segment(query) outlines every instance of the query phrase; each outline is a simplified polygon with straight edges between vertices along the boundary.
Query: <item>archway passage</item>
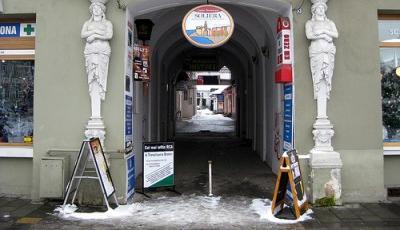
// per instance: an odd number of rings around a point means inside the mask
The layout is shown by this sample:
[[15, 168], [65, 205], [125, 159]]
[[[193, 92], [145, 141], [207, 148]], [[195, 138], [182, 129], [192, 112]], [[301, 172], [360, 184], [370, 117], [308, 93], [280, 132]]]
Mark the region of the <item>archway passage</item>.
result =
[[[237, 117], [236, 104], [237, 97], [236, 92], [236, 85], [232, 85], [230, 70], [225, 66], [219, 71], [206, 71], [202, 72], [198, 71], [185, 72], [181, 72], [177, 80], [177, 84], [175, 110], [176, 114], [175, 123], [175, 136], [213, 135], [218, 134], [222, 135], [235, 136], [235, 122]], [[206, 64], [203, 61], [202, 65]]]
[[[290, 16], [291, 10], [289, 4], [278, 1], [248, 1], [244, 3], [233, 1], [214, 2], [231, 13], [235, 21], [235, 31], [231, 39], [221, 47], [210, 49], [201, 49], [190, 44], [182, 34], [181, 25], [184, 16], [197, 2], [176, 1], [170, 0], [162, 3], [155, 1], [139, 1], [129, 6], [127, 15], [132, 24], [136, 19], [149, 19], [155, 24], [149, 43], [151, 51], [151, 67], [152, 79], [148, 87], [142, 87], [143, 82], [135, 82], [135, 89], [147, 89], [140, 99], [142, 108], [134, 114], [135, 145], [140, 146], [142, 141], [175, 141], [176, 151], [176, 184], [181, 192], [204, 192], [207, 187], [208, 160], [214, 161], [217, 187], [214, 188], [222, 194], [258, 196], [271, 197], [274, 183], [274, 177], [272, 172], [276, 170], [278, 163], [275, 152], [283, 147], [274, 145], [274, 135], [282, 127], [276, 124], [280, 122], [282, 111], [282, 87], [274, 82], [276, 47], [276, 20], [281, 15]], [[225, 106], [232, 108], [223, 117], [235, 117], [231, 120], [233, 128], [231, 132], [216, 132], [205, 125], [189, 135], [188, 132], [179, 132], [180, 119], [183, 115], [181, 103], [185, 100], [191, 113], [188, 118], [193, 119], [203, 105], [214, 115], [215, 101], [211, 111], [211, 105], [201, 99], [197, 108], [198, 93], [189, 82], [199, 81], [197, 72], [209, 72], [208, 76], [225, 68], [229, 69], [231, 77], [227, 82], [231, 92], [230, 103], [236, 106]], [[210, 63], [209, 67], [193, 65], [198, 59]], [[136, 168], [140, 171], [142, 166], [136, 163]], [[140, 153], [136, 162], [141, 162]], [[222, 128], [216, 124], [217, 130]], [[234, 96], [231, 95], [234, 87]], [[211, 77], [207, 77], [211, 81]]]

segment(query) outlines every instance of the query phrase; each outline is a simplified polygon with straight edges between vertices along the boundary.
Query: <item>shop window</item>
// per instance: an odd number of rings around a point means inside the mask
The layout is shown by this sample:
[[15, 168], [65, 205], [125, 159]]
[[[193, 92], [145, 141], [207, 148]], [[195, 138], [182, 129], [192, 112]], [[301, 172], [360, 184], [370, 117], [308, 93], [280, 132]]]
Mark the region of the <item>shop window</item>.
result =
[[0, 143], [31, 143], [33, 135], [33, 100], [34, 78], [34, 60], [2, 60], [0, 64], [1, 73], [0, 71]]
[[[0, 28], [5, 32], [0, 34], [0, 146], [18, 145], [32, 145], [33, 137], [33, 108], [35, 63], [34, 59], [35, 51], [35, 44], [36, 24], [34, 15], [25, 15], [20, 18], [7, 18], [6, 16], [0, 19]], [[4, 151], [0, 147], [0, 157]]]
[[400, 147], [400, 16], [388, 15], [379, 15], [379, 26], [380, 54], [381, 87], [382, 101], [383, 138], [384, 140], [385, 146], [396, 146]]

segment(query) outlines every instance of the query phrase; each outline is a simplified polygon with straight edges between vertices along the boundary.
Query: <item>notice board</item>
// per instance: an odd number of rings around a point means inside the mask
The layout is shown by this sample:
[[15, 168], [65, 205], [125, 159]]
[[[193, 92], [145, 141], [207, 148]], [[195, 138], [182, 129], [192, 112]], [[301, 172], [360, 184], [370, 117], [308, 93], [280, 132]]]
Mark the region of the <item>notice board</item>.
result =
[[271, 208], [274, 215], [280, 212], [283, 208], [285, 204], [292, 208], [297, 219], [308, 209], [307, 197], [304, 190], [299, 162], [296, 150], [292, 150], [284, 153], [280, 159], [280, 166], [279, 170], [276, 184]]
[[144, 142], [143, 145], [143, 188], [170, 187], [174, 186], [174, 142]]

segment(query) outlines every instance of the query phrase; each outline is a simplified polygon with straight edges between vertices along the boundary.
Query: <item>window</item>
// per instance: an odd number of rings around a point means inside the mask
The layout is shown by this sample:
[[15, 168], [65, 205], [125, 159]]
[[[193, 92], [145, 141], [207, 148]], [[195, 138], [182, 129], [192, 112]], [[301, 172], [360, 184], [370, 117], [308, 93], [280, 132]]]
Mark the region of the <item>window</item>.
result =
[[395, 146], [400, 147], [400, 16], [388, 15], [380, 15], [378, 24], [379, 26], [380, 54], [381, 85], [382, 99], [383, 129], [383, 137], [385, 146]]
[[[24, 15], [19, 18], [10, 18], [4, 17], [0, 19], [0, 30], [3, 31], [0, 35], [0, 147], [0, 157], [7, 156], [8, 153], [13, 152], [17, 155], [20, 153], [28, 153], [23, 156], [31, 155], [31, 150], [28, 151], [33, 140], [33, 109], [34, 81], [35, 63], [34, 59], [35, 51], [35, 44], [36, 24], [34, 15]], [[14, 148], [19, 146], [25, 146], [21, 148]]]
[[33, 94], [34, 72], [34, 60], [2, 60], [0, 64], [0, 143], [31, 143], [33, 135]]

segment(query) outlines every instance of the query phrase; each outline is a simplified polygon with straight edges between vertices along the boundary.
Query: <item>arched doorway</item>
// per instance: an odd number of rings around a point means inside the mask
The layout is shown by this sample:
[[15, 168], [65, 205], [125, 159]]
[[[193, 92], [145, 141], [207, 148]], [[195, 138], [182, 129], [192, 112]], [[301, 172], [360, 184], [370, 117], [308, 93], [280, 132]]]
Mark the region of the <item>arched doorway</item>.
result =
[[[275, 83], [274, 78], [276, 62], [276, 27], [277, 19], [282, 16], [291, 18], [291, 4], [280, 1], [258, 1], [254, 0], [245, 2], [229, 1], [216, 1], [212, 3], [222, 7], [229, 11], [235, 20], [235, 32], [230, 40], [222, 46], [214, 49], [202, 49], [195, 47], [186, 40], [181, 31], [181, 24], [184, 16], [192, 7], [205, 3], [201, 1], [193, 1], [170, 0], [166, 1], [136, 1], [127, 6], [127, 21], [132, 24], [138, 19], [150, 19], [154, 24], [151, 40], [147, 41], [151, 50], [151, 67], [152, 79], [149, 85], [139, 82], [135, 82], [134, 91], [147, 91], [137, 95], [145, 95], [140, 101], [141, 110], [134, 114], [134, 142], [140, 154], [141, 141], [161, 141], [172, 140], [176, 135], [176, 105], [177, 79], [182, 71], [194, 71], [185, 67], [185, 60], [190, 59], [209, 57], [215, 59], [219, 70], [225, 65], [231, 72], [232, 81], [236, 85], [237, 95], [235, 99], [237, 117], [235, 121], [235, 136], [240, 139], [249, 141], [252, 150], [275, 171], [279, 165], [275, 153], [282, 151], [282, 141], [276, 144], [276, 136], [282, 136], [283, 116], [283, 85]], [[137, 169], [141, 170], [141, 166], [137, 164]], [[140, 155], [137, 162], [141, 162]]]

